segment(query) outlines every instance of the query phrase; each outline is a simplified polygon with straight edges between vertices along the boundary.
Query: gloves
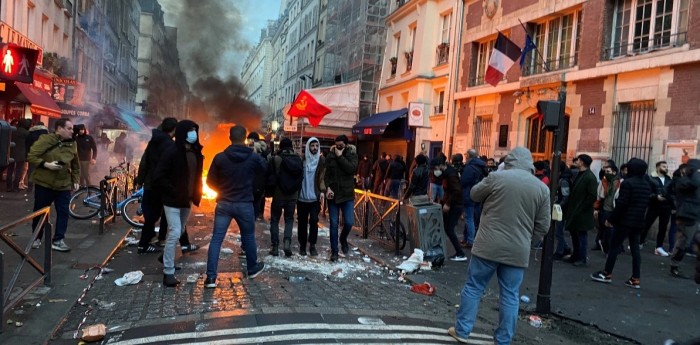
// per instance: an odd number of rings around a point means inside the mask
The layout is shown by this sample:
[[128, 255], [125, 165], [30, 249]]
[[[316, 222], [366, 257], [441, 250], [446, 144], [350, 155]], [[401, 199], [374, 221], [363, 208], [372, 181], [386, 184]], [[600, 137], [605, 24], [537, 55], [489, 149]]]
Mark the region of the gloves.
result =
[[61, 165], [57, 164], [57, 162], [55, 161], [53, 162], [44, 162], [44, 167], [47, 169], [54, 171], [60, 170], [64, 167]]

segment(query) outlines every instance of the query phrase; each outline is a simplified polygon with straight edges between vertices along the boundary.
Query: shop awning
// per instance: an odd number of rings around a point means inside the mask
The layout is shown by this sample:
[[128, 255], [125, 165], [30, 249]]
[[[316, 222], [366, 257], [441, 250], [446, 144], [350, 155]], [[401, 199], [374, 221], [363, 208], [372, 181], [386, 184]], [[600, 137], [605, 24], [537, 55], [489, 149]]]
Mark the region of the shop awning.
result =
[[30, 107], [31, 112], [36, 115], [42, 115], [54, 118], [61, 118], [61, 110], [51, 97], [47, 92], [32, 85], [18, 82], [15, 82], [15, 86], [19, 89], [21, 94], [31, 106]]
[[117, 120], [121, 122], [130, 130], [134, 132], [141, 133], [149, 133], [150, 131], [149, 127], [145, 125], [143, 121], [138, 114], [129, 112], [121, 109], [114, 109], [117, 116]]
[[353, 134], [370, 135], [379, 135], [383, 134], [389, 124], [393, 121], [407, 115], [408, 111], [407, 107], [399, 110], [380, 113], [375, 114], [360, 121], [353, 126], [352, 132]]

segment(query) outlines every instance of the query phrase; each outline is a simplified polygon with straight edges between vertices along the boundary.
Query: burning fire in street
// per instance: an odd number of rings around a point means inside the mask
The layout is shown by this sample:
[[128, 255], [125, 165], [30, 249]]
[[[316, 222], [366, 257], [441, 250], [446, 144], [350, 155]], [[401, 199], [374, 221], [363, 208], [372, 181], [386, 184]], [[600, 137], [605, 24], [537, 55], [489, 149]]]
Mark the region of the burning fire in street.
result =
[[204, 199], [211, 200], [215, 200], [217, 196], [218, 193], [212, 189], [206, 184], [207, 173], [206, 169], [202, 177], [202, 198]]
[[206, 179], [208, 170], [215, 155], [221, 152], [230, 145], [229, 134], [229, 130], [235, 124], [231, 123], [222, 123], [224, 124], [219, 124], [203, 135], [201, 142], [203, 146], [204, 164], [204, 169], [202, 179], [202, 198], [208, 200], [215, 200], [217, 196], [217, 192], [210, 188], [206, 183]]

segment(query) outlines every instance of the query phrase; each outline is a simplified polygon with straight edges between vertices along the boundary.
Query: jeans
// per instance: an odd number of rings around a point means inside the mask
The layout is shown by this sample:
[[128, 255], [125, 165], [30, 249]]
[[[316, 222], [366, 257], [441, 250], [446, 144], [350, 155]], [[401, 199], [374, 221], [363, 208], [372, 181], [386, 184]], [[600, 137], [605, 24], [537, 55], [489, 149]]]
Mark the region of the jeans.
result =
[[388, 181], [386, 188], [385, 195], [385, 196], [392, 197], [390, 198], [398, 199], [399, 195], [399, 192], [401, 181], [400, 179], [391, 179], [386, 181]]
[[476, 231], [474, 220], [475, 213], [475, 209], [474, 205], [465, 205], [464, 210], [465, 218], [465, 222], [463, 238], [465, 242], [469, 244], [473, 244]]
[[287, 239], [291, 240], [294, 220], [294, 215], [296, 204], [296, 200], [277, 200], [273, 198], [271, 206], [271, 222], [270, 226], [271, 240], [271, 244], [274, 246], [279, 244], [279, 222], [283, 211], [284, 213], [284, 239], [287, 240]]
[[432, 201], [437, 202], [441, 201], [444, 196], [444, 190], [442, 185], [441, 184], [437, 184], [431, 183], [430, 186], [431, 189], [430, 198]]
[[330, 241], [332, 253], [338, 253], [338, 236], [339, 216], [339, 212], [342, 212], [344, 222], [342, 231], [340, 235], [340, 240], [341, 244], [347, 244], [347, 238], [351, 230], [354, 223], [354, 200], [348, 200], [337, 204], [334, 199], [327, 200], [330, 222]]
[[443, 212], [443, 217], [444, 229], [446, 234], [454, 248], [457, 256], [464, 256], [464, 252], [462, 250], [458, 239], [454, 229], [458, 222], [461, 214], [463, 210], [463, 207], [459, 206], [449, 208], [451, 209], [447, 212]]
[[166, 206], [164, 206], [165, 215], [168, 222], [168, 231], [163, 256], [163, 273], [167, 275], [171, 275], [175, 273], [175, 265], [174, 261], [175, 257], [175, 250], [179, 239], [183, 231], [189, 217], [191, 210], [190, 208], [177, 208]]
[[[641, 259], [639, 246], [641, 229], [636, 229], [619, 226], [613, 231], [610, 247], [611, 249], [618, 248], [624, 242], [625, 238], [629, 238], [629, 243], [632, 257], [633, 269], [632, 278], [640, 279], [640, 273]], [[612, 274], [617, 257], [620, 251], [616, 250], [612, 250], [607, 254], [607, 258], [605, 266], [605, 272], [608, 274]]]
[[563, 221], [558, 221], [556, 225], [555, 236], [557, 242], [556, 245], [555, 254], [564, 255], [565, 252], [570, 251], [570, 249], [566, 241], [564, 233], [565, 229], [565, 221], [561, 220]]
[[222, 244], [232, 219], [234, 219], [239, 227], [241, 236], [242, 248], [246, 255], [246, 264], [249, 271], [255, 268], [257, 263], [257, 246], [255, 236], [255, 213], [253, 203], [247, 202], [233, 202], [219, 201], [216, 206], [215, 213], [213, 232], [208, 251], [207, 267], [206, 272], [208, 278], [217, 279], [217, 270], [220, 252]]
[[582, 261], [587, 262], [588, 238], [588, 232], [586, 231], [571, 230], [572, 246], [573, 251], [572, 256], [572, 261]]
[[663, 247], [664, 242], [671, 216], [671, 208], [661, 208], [657, 206], [652, 202], [647, 209], [646, 218], [646, 226], [641, 235], [641, 241], [645, 243], [647, 235], [653, 224], [658, 217], [658, 230], [656, 238], [656, 248]]
[[318, 231], [318, 226], [320, 207], [319, 201], [309, 202], [297, 201], [297, 208], [298, 230], [298, 238], [300, 249], [306, 250], [307, 240], [311, 245], [315, 245], [317, 241]]
[[91, 161], [81, 161], [79, 162], [80, 168], [80, 175], [79, 184], [82, 186], [89, 186], [90, 184], [90, 170], [91, 164], [90, 166]]
[[497, 345], [510, 344], [515, 333], [518, 315], [519, 299], [519, 289], [523, 279], [525, 268], [511, 266], [472, 256], [469, 265], [467, 280], [461, 292], [461, 301], [456, 317], [455, 329], [458, 336], [467, 339], [476, 321], [480, 301], [483, 295], [485, 288], [495, 272], [497, 275], [500, 289], [499, 324], [494, 333], [494, 340]]
[[[68, 190], [55, 190], [38, 185], [36, 185], [35, 188], [34, 199], [35, 197], [33, 211], [36, 211], [51, 205], [53, 203], [56, 210], [56, 224], [52, 241], [58, 241], [64, 239], [67, 228], [69, 213], [69, 207], [71, 192]], [[34, 217], [32, 227], [35, 230], [39, 221], [39, 217]], [[43, 231], [40, 230], [37, 238], [41, 240]]]
[[696, 222], [695, 224], [691, 225], [682, 224], [678, 224], [677, 229], [675, 245], [671, 253], [670, 252], [671, 260], [671, 266], [676, 268], [680, 264], [687, 250], [689, 240], [692, 243], [694, 236], [700, 236], [700, 223]]

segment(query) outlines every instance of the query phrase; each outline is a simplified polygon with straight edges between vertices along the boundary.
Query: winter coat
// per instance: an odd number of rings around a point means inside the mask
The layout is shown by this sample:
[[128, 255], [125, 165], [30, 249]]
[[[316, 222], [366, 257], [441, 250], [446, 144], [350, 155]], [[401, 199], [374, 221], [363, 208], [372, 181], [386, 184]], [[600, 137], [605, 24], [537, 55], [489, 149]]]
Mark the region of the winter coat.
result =
[[325, 179], [326, 187], [331, 189], [334, 194], [334, 199], [336, 203], [341, 203], [347, 201], [354, 200], [354, 174], [357, 168], [358, 158], [355, 145], [347, 145], [341, 156], [337, 156], [332, 149], [326, 159], [326, 164]]
[[564, 211], [564, 218], [566, 222], [566, 228], [570, 231], [585, 231], [592, 230], [595, 224], [594, 215], [594, 205], [597, 195], [597, 180], [595, 175], [588, 169], [578, 173], [572, 187], [567, 207]]
[[641, 232], [645, 225], [645, 217], [646, 211], [649, 205], [649, 195], [652, 194], [652, 189], [645, 177], [647, 165], [643, 160], [633, 158], [628, 163], [628, 175], [621, 184], [615, 206], [608, 221], [616, 227], [622, 227], [635, 230]]
[[427, 192], [429, 184], [429, 169], [427, 164], [422, 164], [413, 169], [409, 187], [406, 194], [406, 198], [413, 196], [427, 195]]
[[[27, 158], [30, 164], [37, 166], [30, 177], [30, 181], [43, 187], [59, 191], [67, 191], [72, 189], [73, 185], [78, 183], [80, 174], [80, 167], [75, 142], [71, 139], [63, 139], [57, 134], [53, 133], [40, 136], [38, 140], [33, 144]], [[42, 163], [58, 161], [64, 163], [64, 168], [60, 170], [50, 170], [44, 167]]]
[[217, 192], [217, 202], [221, 202], [252, 203], [254, 199], [253, 190], [255, 176], [264, 175], [267, 167], [267, 163], [260, 155], [253, 153], [252, 149], [243, 145], [230, 145], [222, 152], [217, 154], [214, 158], [208, 171], [206, 183], [211, 188]]
[[456, 170], [451, 166], [447, 166], [443, 173], [440, 177], [443, 181], [444, 197], [442, 201], [442, 205], [447, 205], [451, 208], [460, 208], [464, 206], [463, 196], [462, 191], [462, 187], [460, 182], [460, 178]]
[[172, 139], [169, 134], [157, 129], [152, 129], [152, 135], [151, 139], [147, 145], [145, 150], [139, 163], [139, 167], [137, 176], [134, 182], [138, 185], [143, 185], [144, 189], [149, 190], [153, 190], [153, 175], [160, 159], [167, 150], [175, 145], [175, 143]]
[[374, 163], [372, 169], [374, 173], [375, 179], [375, 184], [380, 183], [384, 180], [384, 177], [387, 169], [389, 165], [389, 162], [382, 157]]
[[675, 183], [676, 206], [677, 212], [676, 214], [677, 220], [689, 225], [694, 224], [700, 220], [700, 160], [696, 159], [689, 159], [687, 169], [688, 173], [684, 176], [679, 177]]
[[[597, 189], [597, 200], [594, 204], [594, 210], [604, 210], [605, 200], [608, 196], [610, 186], [610, 182], [604, 178], [599, 182]], [[612, 207], [613, 209], [615, 206], [615, 201], [619, 196], [621, 181], [620, 177], [616, 177], [612, 182], [614, 185], [614, 190], [615, 192], [613, 196]]]
[[81, 161], [89, 161], [96, 158], [97, 154], [97, 146], [95, 141], [92, 136], [88, 135], [75, 135], [74, 139], [76, 143], [80, 162]]
[[405, 163], [402, 161], [393, 160], [389, 165], [386, 175], [386, 179], [397, 180], [401, 180], [405, 178], [405, 174], [406, 168]]
[[484, 161], [478, 158], [471, 158], [468, 162], [464, 168], [461, 175], [461, 180], [460, 180], [463, 192], [463, 198], [465, 206], [474, 206], [476, 203], [471, 199], [470, 194], [471, 188], [479, 182], [484, 176], [486, 169], [486, 165]]
[[199, 206], [202, 194], [203, 155], [201, 153], [202, 147], [198, 140], [192, 145], [190, 150], [194, 152], [196, 163], [193, 179], [194, 185], [192, 191], [188, 190], [190, 179], [190, 170], [188, 166], [186, 142], [187, 133], [193, 128], [198, 132], [198, 126], [194, 122], [187, 120], [183, 120], [178, 123], [176, 127], [175, 140], [175, 145], [171, 146], [164, 152], [157, 165], [152, 180], [154, 185], [154, 189], [160, 193], [163, 201], [164, 206], [179, 208], [190, 208], [192, 204]]
[[[279, 175], [281, 170], [281, 163], [285, 157], [299, 157], [296, 153], [290, 149], [291, 150], [283, 150], [277, 155], [268, 157], [268, 170], [267, 175]], [[273, 200], [298, 200], [299, 190], [288, 194], [283, 192], [281, 188], [277, 185], [274, 192]]]
[[[671, 183], [672, 180], [670, 176], [666, 175], [664, 180], [662, 183], [661, 179], [655, 171], [650, 177], [650, 182], [652, 186], [651, 201], [650, 206], [659, 209], [665, 209], [667, 210], [672, 208], [673, 202], [671, 198], [668, 194], [668, 187]], [[659, 194], [667, 200], [664, 201], [659, 201], [657, 197]]]
[[371, 162], [368, 157], [368, 160], [362, 159], [359, 160], [358, 165], [357, 174], [361, 177], [366, 178], [364, 177], [369, 177], [371, 174], [372, 166]]
[[530, 254], [530, 248], [533, 237], [537, 239], [542, 238], [547, 232], [551, 223], [550, 200], [549, 188], [533, 175], [534, 168], [530, 151], [522, 147], [517, 147], [506, 156], [504, 170], [490, 174], [479, 183], [472, 187], [470, 194], [471, 199], [482, 204], [482, 210], [479, 230], [476, 235], [472, 250], [472, 254], [478, 257], [504, 264], [517, 267], [528, 267]]
[[47, 127], [41, 125], [37, 125], [30, 128], [27, 136], [25, 140], [25, 146], [26, 154], [28, 155], [30, 149], [34, 143], [38, 140], [41, 135], [45, 134], [49, 134]]
[[15, 144], [15, 146], [11, 148], [11, 152], [10, 157], [14, 159], [17, 162], [25, 162], [27, 159], [27, 153], [26, 138], [28, 137], [29, 133], [28, 129], [18, 126], [16, 131], [12, 133], [12, 140]]

